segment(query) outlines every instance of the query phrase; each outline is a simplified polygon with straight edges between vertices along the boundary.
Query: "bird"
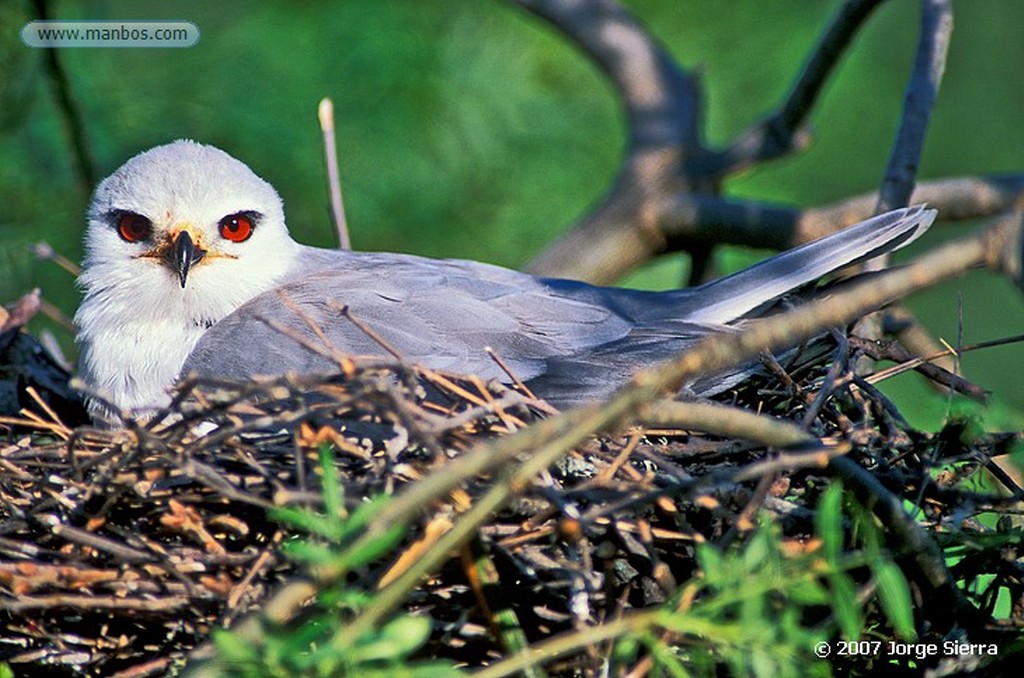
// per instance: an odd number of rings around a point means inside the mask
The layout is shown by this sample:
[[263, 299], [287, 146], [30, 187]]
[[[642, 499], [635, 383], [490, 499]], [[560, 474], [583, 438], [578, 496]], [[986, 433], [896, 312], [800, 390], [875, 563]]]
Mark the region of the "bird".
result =
[[[434, 369], [512, 382], [511, 374], [556, 408], [567, 407], [608, 395], [640, 369], [676, 355], [711, 332], [732, 331], [788, 294], [842, 268], [903, 246], [920, 236], [932, 224], [937, 212], [919, 205], [891, 211], [769, 258], [745, 270], [699, 286], [659, 292], [590, 285], [580, 281], [541, 277], [477, 261], [426, 258], [409, 254], [325, 249], [298, 244], [289, 234], [282, 201], [275, 189], [241, 161], [213, 146], [182, 139], [146, 150], [129, 159], [96, 187], [88, 210], [83, 263], [78, 284], [84, 296], [76, 315], [79, 370], [93, 420], [116, 427], [125, 415], [147, 418], [168, 405], [175, 382], [189, 375], [246, 380], [268, 374], [337, 372], [337, 363], [309, 345], [324, 342], [346, 355], [389, 357]], [[684, 387], [693, 396], [713, 396], [750, 375], [749, 365], [726, 375], [707, 375]]]

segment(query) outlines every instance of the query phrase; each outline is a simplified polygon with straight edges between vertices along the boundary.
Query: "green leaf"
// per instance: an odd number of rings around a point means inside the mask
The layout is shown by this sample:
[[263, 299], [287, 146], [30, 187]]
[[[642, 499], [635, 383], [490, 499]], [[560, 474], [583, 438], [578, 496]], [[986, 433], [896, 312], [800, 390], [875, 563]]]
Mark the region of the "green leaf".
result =
[[836, 569], [843, 548], [844, 538], [842, 523], [842, 484], [834, 481], [826, 488], [821, 497], [815, 519], [817, 532], [822, 541], [822, 554], [828, 564]]
[[351, 570], [370, 563], [379, 558], [394, 548], [400, 541], [405, 532], [405, 527], [401, 525], [395, 525], [381, 533], [374, 538], [350, 547], [344, 551], [341, 563], [344, 569]]
[[322, 493], [324, 500], [325, 512], [328, 517], [337, 520], [345, 519], [344, 504], [344, 490], [340, 482], [337, 469], [334, 463], [334, 459], [331, 444], [324, 443], [319, 446], [319, 454], [321, 467], [323, 472], [322, 483]]
[[847, 640], [854, 641], [860, 638], [863, 626], [863, 620], [857, 599], [855, 586], [850, 578], [844, 572], [837, 572], [829, 575], [828, 580], [832, 595], [832, 609], [843, 637]]
[[290, 526], [307, 533], [317, 535], [335, 541], [340, 537], [342, 530], [342, 524], [338, 519], [316, 513], [308, 509], [293, 507], [277, 507], [270, 510], [270, 516], [272, 520]]
[[827, 588], [816, 579], [807, 578], [806, 580], [795, 586], [791, 586], [787, 589], [789, 597], [793, 602], [801, 606], [810, 606], [827, 605], [830, 601], [830, 597]]
[[324, 642], [337, 625], [331, 618], [324, 616], [318, 616], [283, 634], [272, 634], [279, 640], [279, 644], [274, 648], [274, 652], [281, 662], [301, 670], [305, 670], [321, 661], [321, 655], [332, 650]]
[[384, 506], [393, 499], [386, 495], [377, 495], [359, 504], [344, 523], [341, 535], [342, 541], [347, 540], [353, 535], [361, 531], [374, 519], [379, 515]]
[[399, 662], [417, 649], [428, 639], [432, 628], [431, 621], [427, 618], [406, 615], [395, 619], [387, 624], [377, 633], [363, 638], [346, 652], [346, 659], [355, 665], [376, 661], [384, 661]]
[[883, 610], [896, 631], [903, 639], [912, 640], [916, 638], [916, 629], [914, 624], [913, 609], [908, 583], [899, 567], [890, 560], [884, 560], [876, 563], [872, 568], [877, 581], [879, 599]]
[[613, 666], [622, 666], [636, 661], [640, 645], [638, 638], [633, 635], [627, 635], [618, 639], [614, 646], [611, 658]]
[[673, 652], [672, 649], [659, 639], [654, 639], [654, 642], [649, 643], [649, 647], [654, 664], [654, 668], [656, 672], [663, 671], [668, 675], [674, 678], [689, 678], [690, 674]]
[[432, 629], [432, 622], [429, 617], [408, 615], [403, 615], [387, 623], [380, 631], [382, 637], [392, 640], [399, 649], [401, 654], [409, 654], [415, 651], [428, 640]]
[[777, 560], [775, 542], [776, 537], [766, 526], [762, 526], [752, 535], [742, 552], [742, 562], [748, 572], [756, 572], [763, 568], [769, 567]]
[[858, 502], [852, 502], [850, 507], [857, 533], [858, 541], [862, 546], [867, 561], [872, 562], [884, 559], [884, 547], [885, 537], [882, 528], [873, 512], [866, 508]]
[[700, 568], [709, 582], [713, 582], [723, 570], [723, 557], [716, 547], [710, 544], [705, 543], [696, 545], [696, 558]]
[[461, 671], [451, 662], [440, 660], [435, 660], [415, 664], [411, 666], [406, 666], [402, 668], [402, 675], [411, 678], [443, 678], [463, 676], [467, 675], [465, 672]]
[[309, 541], [291, 541], [282, 545], [282, 553], [289, 559], [313, 565], [331, 565], [337, 563], [340, 556], [336, 550], [326, 546]]
[[237, 634], [221, 629], [214, 629], [213, 640], [219, 651], [219, 658], [222, 663], [238, 665], [258, 665], [261, 661], [261, 654], [258, 647], [241, 639]]

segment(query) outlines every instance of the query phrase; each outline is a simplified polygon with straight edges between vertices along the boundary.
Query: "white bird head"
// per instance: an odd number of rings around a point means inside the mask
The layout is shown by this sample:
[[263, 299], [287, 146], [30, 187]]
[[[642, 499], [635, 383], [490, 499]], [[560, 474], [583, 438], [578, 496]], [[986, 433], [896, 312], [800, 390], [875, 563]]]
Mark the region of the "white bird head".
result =
[[145, 151], [130, 159], [97, 187], [88, 213], [83, 270], [78, 282], [86, 296], [76, 316], [81, 348], [81, 372], [88, 386], [111, 396], [120, 408], [140, 408], [166, 400], [165, 388], [173, 379], [203, 331], [256, 295], [271, 288], [290, 269], [300, 247], [288, 235], [281, 199], [272, 187], [241, 162], [215, 147], [182, 140]]
[[[257, 176], [244, 164], [219, 149], [189, 141], [177, 141], [134, 156], [97, 187], [88, 214], [85, 269], [121, 267], [141, 284], [162, 285], [170, 295], [191, 288], [225, 295], [224, 284], [230, 280], [234, 285], [258, 282], [260, 272], [279, 255], [288, 255], [295, 246], [287, 232], [281, 200], [272, 186]], [[84, 285], [103, 281], [85, 280]]]

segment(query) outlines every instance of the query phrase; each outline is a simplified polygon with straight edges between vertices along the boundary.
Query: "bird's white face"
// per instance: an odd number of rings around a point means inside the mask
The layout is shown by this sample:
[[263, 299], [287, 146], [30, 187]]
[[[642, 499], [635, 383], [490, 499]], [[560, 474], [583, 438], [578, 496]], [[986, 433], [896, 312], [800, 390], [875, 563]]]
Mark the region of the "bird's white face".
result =
[[86, 251], [79, 283], [86, 296], [76, 315], [81, 349], [81, 372], [88, 385], [111, 396], [120, 408], [139, 408], [165, 399], [165, 389], [175, 378], [189, 352], [206, 329], [255, 296], [271, 288], [291, 269], [300, 248], [290, 237], [285, 224], [282, 203], [276, 191], [241, 162], [218, 149], [189, 141], [177, 141], [134, 156], [97, 187], [90, 207], [85, 241]]
[[286, 229], [281, 201], [275, 190], [242, 163], [216, 148], [181, 140], [135, 156], [99, 185], [89, 211], [83, 281], [85, 289], [130, 286], [139, 296], [156, 302], [164, 312], [183, 303], [195, 310], [217, 304], [220, 299], [233, 307], [270, 286], [296, 248]]

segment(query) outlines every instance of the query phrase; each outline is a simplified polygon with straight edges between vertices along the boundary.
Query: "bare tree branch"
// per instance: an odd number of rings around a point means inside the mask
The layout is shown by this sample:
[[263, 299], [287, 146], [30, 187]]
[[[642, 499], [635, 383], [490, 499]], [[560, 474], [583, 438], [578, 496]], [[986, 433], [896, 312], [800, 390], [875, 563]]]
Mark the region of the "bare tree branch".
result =
[[[828, 234], [874, 215], [878, 195], [874, 191], [826, 205], [803, 209], [795, 207], [690, 193], [671, 194], [654, 204], [658, 217], [656, 226], [669, 251], [699, 243], [715, 244], [723, 243], [782, 250]], [[911, 197], [913, 203], [926, 203], [938, 210], [944, 221], [970, 220], [1005, 212], [1024, 201], [1024, 174], [986, 177], [954, 177], [919, 183]], [[597, 283], [611, 283], [629, 271], [631, 266], [626, 259], [609, 259], [599, 272], [585, 267], [590, 258], [563, 259], [556, 270], [546, 270], [542, 273], [586, 280]]]
[[[906, 90], [900, 124], [879, 192], [875, 212], [880, 213], [908, 204], [915, 182], [930, 118], [942, 79], [952, 31], [952, 0], [921, 0], [921, 26], [914, 66]], [[882, 318], [877, 314], [871, 314], [857, 322], [858, 332], [867, 337], [878, 338], [882, 337]], [[929, 340], [925, 332], [915, 336], [919, 350], [923, 349], [929, 354], [936, 352], [940, 347], [937, 341]], [[890, 258], [887, 254], [862, 264], [863, 270], [883, 270], [888, 264]]]
[[[728, 150], [713, 158], [699, 143], [699, 89], [696, 80], [676, 67], [664, 49], [613, 0], [514, 0], [565, 33], [606, 72], [618, 90], [631, 125], [630, 149], [614, 188], [598, 208], [550, 246], [526, 267], [532, 273], [579, 279], [595, 283], [610, 283], [663, 251], [688, 250], [696, 258], [721, 242], [781, 250], [821, 236], [875, 214], [881, 203], [874, 193], [823, 207], [803, 209], [718, 197], [718, 182], [724, 174], [779, 154], [799, 142], [799, 130], [844, 50], [881, 0], [849, 0], [835, 16], [778, 113], [740, 137]], [[903, 120], [883, 187], [885, 202], [908, 203], [930, 112], [941, 75], [950, 34], [949, 0], [923, 0], [924, 23], [916, 65], [908, 89]], [[937, 207], [945, 220], [987, 216], [1009, 209], [1024, 196], [1024, 174], [1002, 177], [948, 179], [926, 183], [914, 191], [912, 200]]]
[[679, 151], [696, 154], [700, 149], [698, 135], [701, 96], [696, 78], [678, 67], [671, 56], [616, 0], [513, 0], [518, 4], [552, 24], [580, 47], [611, 80], [620, 93], [630, 125], [631, 154], [671, 147]]
[[719, 177], [740, 171], [754, 165], [804, 148], [810, 140], [810, 133], [802, 127], [830, 75], [858, 31], [872, 12], [883, 0], [848, 0], [840, 9], [819, 41], [806, 65], [779, 110], [755, 126], [743, 133], [724, 151], [708, 155], [701, 159], [698, 171], [703, 174]]
[[1011, 235], [1004, 239], [1001, 248], [997, 250], [987, 263], [989, 267], [1005, 275], [1024, 293], [1024, 205], [1022, 208], [1003, 217], [999, 223], [1004, 225]]
[[571, 262], [573, 267], [600, 271], [608, 262], [626, 256], [634, 266], [663, 249], [665, 243], [655, 224], [654, 200], [669, 191], [697, 188], [688, 184], [683, 168], [703, 151], [699, 138], [701, 93], [696, 77], [682, 70], [664, 48], [615, 0], [514, 0], [518, 4], [552, 24], [585, 52], [613, 82], [620, 96], [629, 124], [629, 148], [615, 185], [602, 204], [559, 242], [530, 265], [530, 270], [551, 273]]
[[913, 188], [931, 113], [943, 75], [952, 31], [952, 0], [922, 0], [921, 33], [913, 71], [907, 88], [900, 127], [880, 190], [876, 212], [880, 213], [907, 205]]

